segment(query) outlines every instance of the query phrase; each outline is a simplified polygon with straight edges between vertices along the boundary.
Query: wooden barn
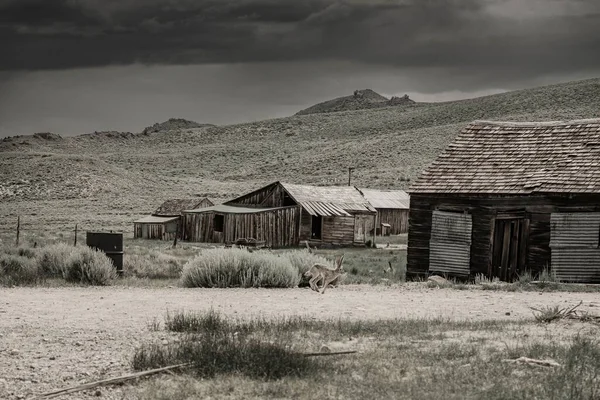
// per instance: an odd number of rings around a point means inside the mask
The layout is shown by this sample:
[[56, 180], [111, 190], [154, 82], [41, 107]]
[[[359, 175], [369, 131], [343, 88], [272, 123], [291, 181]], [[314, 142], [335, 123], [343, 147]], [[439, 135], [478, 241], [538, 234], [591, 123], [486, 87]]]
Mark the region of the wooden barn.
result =
[[560, 280], [570, 282], [600, 283], [600, 119], [565, 122], [524, 123], [476, 121], [467, 126], [431, 165], [421, 175], [411, 187], [407, 271], [411, 277], [433, 273], [457, 277], [472, 277], [478, 274], [507, 281], [515, 280], [522, 273], [529, 271], [536, 275], [546, 268]]
[[388, 191], [361, 188], [359, 190], [366, 199], [377, 211], [376, 225], [378, 234], [387, 235], [393, 235], [408, 233], [408, 222], [410, 199], [408, 193], [402, 190]]
[[219, 243], [231, 243], [242, 238], [251, 238], [265, 242], [265, 245], [272, 247], [297, 246], [306, 241], [313, 244], [362, 245], [369, 240], [368, 233], [374, 226], [376, 212], [356, 188], [348, 186], [340, 187], [322, 187], [276, 182], [227, 202], [223, 205], [200, 210], [187, 211], [183, 213], [183, 240]]
[[178, 233], [182, 210], [195, 209], [214, 205], [208, 198], [197, 198], [195, 199], [171, 199], [164, 202], [150, 215], [134, 221], [134, 238], [169, 240], [174, 240]]

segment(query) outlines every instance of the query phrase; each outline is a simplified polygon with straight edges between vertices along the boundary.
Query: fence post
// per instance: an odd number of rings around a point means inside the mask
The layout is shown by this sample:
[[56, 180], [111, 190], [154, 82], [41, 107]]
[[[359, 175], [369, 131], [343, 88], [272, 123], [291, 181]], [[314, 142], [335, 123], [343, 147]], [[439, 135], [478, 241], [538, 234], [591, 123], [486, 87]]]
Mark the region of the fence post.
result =
[[17, 226], [16, 239], [16, 247], [20, 246], [19, 245], [20, 233], [20, 216], [18, 216]]
[[78, 245], [77, 244], [78, 229], [78, 225], [76, 223], [75, 227], [75, 231], [74, 229], [75, 234], [74, 239], [74, 246]]

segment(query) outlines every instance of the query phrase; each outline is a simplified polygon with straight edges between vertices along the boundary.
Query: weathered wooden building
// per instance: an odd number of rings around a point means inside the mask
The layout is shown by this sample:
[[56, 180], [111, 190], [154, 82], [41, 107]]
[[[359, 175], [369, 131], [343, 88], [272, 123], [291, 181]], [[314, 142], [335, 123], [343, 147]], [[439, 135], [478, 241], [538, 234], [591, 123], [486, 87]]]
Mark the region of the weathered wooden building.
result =
[[181, 218], [181, 214], [182, 210], [195, 209], [214, 205], [208, 198], [197, 198], [195, 199], [171, 199], [164, 202], [150, 215], [134, 221], [134, 238], [169, 240], [174, 240], [179, 230], [179, 225]]
[[476, 121], [467, 126], [431, 165], [423, 172], [410, 189], [410, 205], [407, 271], [411, 276], [435, 273], [458, 277], [471, 277], [480, 274], [510, 282], [527, 270], [535, 275], [547, 268], [562, 281], [600, 283], [600, 120], [581, 120], [568, 122], [522, 123]]
[[377, 211], [376, 224], [378, 235], [381, 231], [381, 235], [394, 235], [408, 233], [408, 221], [410, 202], [410, 197], [407, 192], [402, 190], [386, 191], [380, 190], [359, 188], [359, 190], [366, 199]]
[[219, 243], [230, 243], [242, 238], [251, 238], [262, 241], [269, 247], [297, 246], [306, 241], [316, 244], [329, 244], [344, 245], [363, 244], [369, 240], [368, 233], [374, 227], [376, 211], [355, 187], [323, 187], [276, 182], [227, 202], [223, 205], [200, 210], [187, 211], [183, 213], [184, 240]]

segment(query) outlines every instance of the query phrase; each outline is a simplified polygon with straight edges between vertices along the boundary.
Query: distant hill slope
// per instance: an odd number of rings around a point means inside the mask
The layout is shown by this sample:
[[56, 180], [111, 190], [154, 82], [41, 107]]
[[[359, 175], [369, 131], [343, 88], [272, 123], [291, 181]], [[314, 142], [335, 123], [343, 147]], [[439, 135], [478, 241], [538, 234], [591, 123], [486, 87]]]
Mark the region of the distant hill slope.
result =
[[0, 213], [7, 218], [0, 219], [0, 227], [13, 232], [16, 215], [28, 216], [43, 229], [60, 229], [78, 222], [83, 229], [94, 228], [122, 229], [131, 233], [133, 219], [152, 211], [165, 199], [208, 196], [212, 199], [227, 199], [276, 180], [308, 184], [347, 184], [349, 166], [355, 167], [351, 183], [363, 188], [406, 189], [410, 183], [450, 142], [464, 126], [475, 119], [524, 121], [561, 120], [600, 117], [600, 78], [504, 93], [466, 100], [440, 103], [416, 103], [407, 107], [382, 107], [350, 111], [311, 114], [225, 126], [207, 126], [158, 132], [146, 135], [137, 134], [127, 139], [106, 135], [64, 137], [60, 140], [24, 139], [0, 141]]
[[295, 115], [302, 115], [322, 113], [368, 109], [393, 106], [414, 104], [415, 102], [406, 95], [402, 97], [393, 97], [389, 99], [377, 93], [370, 89], [357, 90], [350, 96], [346, 96], [337, 98], [316, 104], [306, 109], [300, 111]]
[[160, 123], [156, 123], [153, 125], [145, 128], [142, 132], [144, 134], [155, 133], [165, 131], [169, 131], [179, 129], [184, 129], [197, 128], [209, 126], [215, 126], [211, 124], [201, 124], [197, 122], [184, 119], [180, 118], [171, 118], [164, 122]]

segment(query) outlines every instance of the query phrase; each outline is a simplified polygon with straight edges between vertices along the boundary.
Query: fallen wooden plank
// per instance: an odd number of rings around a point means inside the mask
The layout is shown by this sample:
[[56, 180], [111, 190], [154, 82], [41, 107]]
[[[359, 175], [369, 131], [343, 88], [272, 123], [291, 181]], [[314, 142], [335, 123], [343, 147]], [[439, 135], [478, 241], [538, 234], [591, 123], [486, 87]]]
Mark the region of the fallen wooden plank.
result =
[[184, 364], [179, 364], [130, 374], [93, 382], [50, 392], [42, 394], [34, 398], [46, 398], [44, 399], [52, 398], [66, 394], [69, 394], [85, 390], [92, 389], [102, 386], [112, 384], [121, 383], [130, 380], [172, 370], [175, 369], [189, 366], [193, 363], [182, 363]]

